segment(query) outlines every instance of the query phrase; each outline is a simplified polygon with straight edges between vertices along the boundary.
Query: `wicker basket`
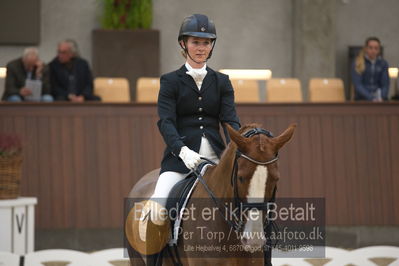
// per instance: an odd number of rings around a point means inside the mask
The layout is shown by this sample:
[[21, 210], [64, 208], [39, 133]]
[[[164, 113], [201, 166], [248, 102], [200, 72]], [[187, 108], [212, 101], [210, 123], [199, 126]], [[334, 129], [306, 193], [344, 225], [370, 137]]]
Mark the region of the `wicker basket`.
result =
[[10, 157], [0, 157], [0, 199], [13, 199], [18, 197], [20, 193], [21, 168], [22, 162], [22, 155], [17, 155]]

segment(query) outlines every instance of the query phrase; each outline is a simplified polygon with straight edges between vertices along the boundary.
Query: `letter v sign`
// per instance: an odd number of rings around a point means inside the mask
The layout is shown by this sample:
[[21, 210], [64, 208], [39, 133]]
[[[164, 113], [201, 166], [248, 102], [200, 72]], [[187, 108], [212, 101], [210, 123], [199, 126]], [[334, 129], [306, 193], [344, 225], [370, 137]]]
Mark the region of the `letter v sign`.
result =
[[24, 213], [22, 213], [21, 220], [20, 222], [19, 217], [19, 215], [16, 215], [17, 225], [19, 234], [21, 234], [22, 229], [24, 222]]

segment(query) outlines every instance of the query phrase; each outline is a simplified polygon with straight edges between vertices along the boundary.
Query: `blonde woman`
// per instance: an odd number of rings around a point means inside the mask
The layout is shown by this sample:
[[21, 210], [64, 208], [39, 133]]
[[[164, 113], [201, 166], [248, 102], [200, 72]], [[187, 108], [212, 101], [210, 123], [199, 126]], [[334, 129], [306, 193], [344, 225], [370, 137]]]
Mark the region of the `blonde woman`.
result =
[[357, 57], [352, 67], [352, 79], [355, 91], [355, 100], [379, 101], [388, 100], [389, 86], [388, 63], [380, 57], [381, 43], [379, 39], [375, 37], [370, 37], [366, 39], [364, 47]]
[[165, 205], [169, 192], [176, 183], [186, 177], [201, 161], [201, 157], [206, 157], [217, 163], [225, 146], [220, 133], [220, 124], [227, 123], [238, 131], [240, 127], [239, 119], [236, 113], [233, 88], [228, 76], [213, 70], [207, 66], [207, 61], [211, 57], [217, 37], [215, 25], [207, 16], [200, 14], [195, 14], [185, 18], [180, 28], [178, 39], [186, 63], [177, 70], [162, 76], [158, 102], [158, 112], [159, 116], [158, 127], [166, 145], [165, 151], [161, 164], [161, 169], [154, 193], [149, 202], [159, 202], [158, 207], [151, 204], [143, 208], [140, 226], [140, 236], [144, 242], [146, 238], [146, 227], [149, 218], [154, 223], [160, 225], [164, 223], [163, 219], [158, 216], [158, 209]]

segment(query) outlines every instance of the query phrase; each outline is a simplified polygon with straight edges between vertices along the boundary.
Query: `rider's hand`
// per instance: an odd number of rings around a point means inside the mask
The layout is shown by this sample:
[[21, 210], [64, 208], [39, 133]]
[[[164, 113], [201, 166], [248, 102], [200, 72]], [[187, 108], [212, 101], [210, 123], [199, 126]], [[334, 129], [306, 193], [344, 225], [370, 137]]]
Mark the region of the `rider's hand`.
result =
[[196, 166], [200, 163], [201, 159], [201, 156], [196, 152], [190, 149], [186, 146], [183, 146], [180, 151], [179, 156], [183, 161], [186, 167], [190, 169], [190, 170], [194, 170]]

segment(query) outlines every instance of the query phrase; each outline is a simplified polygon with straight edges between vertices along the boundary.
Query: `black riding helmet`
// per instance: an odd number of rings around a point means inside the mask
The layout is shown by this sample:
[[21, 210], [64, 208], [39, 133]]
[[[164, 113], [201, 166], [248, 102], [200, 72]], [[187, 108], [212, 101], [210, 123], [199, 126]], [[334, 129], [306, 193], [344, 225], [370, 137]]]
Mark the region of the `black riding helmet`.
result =
[[180, 41], [183, 40], [185, 43], [184, 37], [187, 36], [203, 38], [210, 38], [213, 42], [213, 46], [211, 50], [207, 59], [211, 57], [215, 43], [217, 38], [215, 25], [211, 19], [210, 21], [206, 15], [198, 14], [194, 14], [189, 16], [184, 19], [182, 24], [180, 28], [178, 39], [179, 44], [186, 54], [192, 59], [188, 53], [187, 48], [181, 45]]

